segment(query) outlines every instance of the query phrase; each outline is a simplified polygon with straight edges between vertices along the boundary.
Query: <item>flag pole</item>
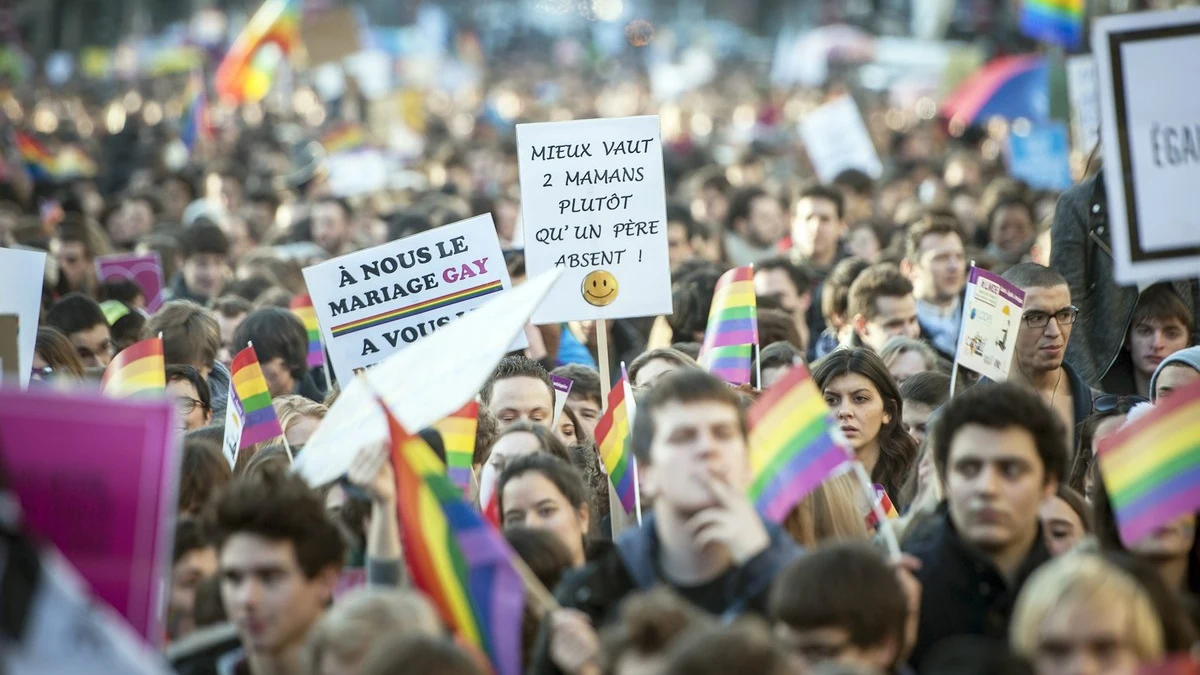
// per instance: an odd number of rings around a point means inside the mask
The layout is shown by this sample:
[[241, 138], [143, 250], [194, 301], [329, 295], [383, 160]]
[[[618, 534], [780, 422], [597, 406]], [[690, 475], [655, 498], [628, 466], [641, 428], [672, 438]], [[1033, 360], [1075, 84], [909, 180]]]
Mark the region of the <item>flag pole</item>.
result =
[[855, 474], [871, 505], [871, 509], [877, 521], [876, 532], [882, 539], [887, 548], [889, 559], [894, 562], [900, 560], [902, 553], [893, 527], [876, 496], [875, 491], [861, 462], [854, 460], [852, 464], [852, 469]]
[[[632, 436], [632, 429], [636, 415], [636, 402], [628, 376], [625, 363], [621, 361], [621, 367], [622, 379], [625, 397], [627, 414], [629, 421], [631, 438]], [[640, 494], [640, 484], [637, 460], [631, 447], [629, 457], [632, 466], [635, 503], [635, 514], [638, 527], [642, 526], [642, 512]]]
[[[968, 308], [964, 305], [961, 309], [962, 315], [960, 321], [960, 327], [959, 334], [954, 354], [953, 359], [950, 377], [949, 397], [953, 398], [955, 391], [958, 377], [959, 363], [959, 353], [962, 347], [962, 341], [964, 337], [962, 328], [967, 317]], [[968, 278], [970, 275], [970, 269], [976, 267], [976, 261], [971, 259], [968, 271]]]
[[594, 323], [597, 337], [598, 367], [600, 375], [601, 393], [601, 402], [606, 406], [609, 393], [611, 389], [611, 380], [609, 362], [607, 319], [597, 319]]

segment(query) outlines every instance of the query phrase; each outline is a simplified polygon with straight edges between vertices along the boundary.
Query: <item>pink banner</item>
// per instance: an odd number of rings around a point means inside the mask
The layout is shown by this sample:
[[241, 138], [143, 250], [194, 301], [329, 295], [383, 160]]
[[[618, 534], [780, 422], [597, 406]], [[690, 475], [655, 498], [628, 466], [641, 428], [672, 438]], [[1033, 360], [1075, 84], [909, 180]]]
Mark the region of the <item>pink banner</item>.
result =
[[164, 285], [162, 266], [158, 252], [153, 251], [142, 254], [123, 254], [97, 257], [96, 262], [98, 279], [102, 282], [111, 278], [121, 278], [133, 280], [142, 290], [146, 301], [146, 312], [152, 314], [160, 308], [164, 301], [163, 293]]
[[112, 400], [93, 395], [66, 395], [43, 390], [19, 391], [0, 390], [0, 460], [21, 503], [29, 528], [38, 536], [54, 544], [90, 584], [96, 596], [107, 602], [154, 646], [161, 646], [165, 635], [166, 581], [171, 560], [172, 532], [176, 506], [180, 448], [170, 405], [164, 401]]

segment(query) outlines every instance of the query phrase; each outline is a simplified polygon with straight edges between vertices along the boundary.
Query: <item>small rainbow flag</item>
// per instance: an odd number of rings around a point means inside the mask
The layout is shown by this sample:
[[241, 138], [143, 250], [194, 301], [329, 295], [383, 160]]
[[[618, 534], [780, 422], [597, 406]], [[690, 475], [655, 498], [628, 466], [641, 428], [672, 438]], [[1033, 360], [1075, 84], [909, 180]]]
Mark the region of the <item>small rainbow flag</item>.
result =
[[[877, 483], [872, 485], [876, 498], [876, 503], [885, 516], [889, 520], [893, 520], [899, 517], [899, 514], [887, 493], [883, 485]], [[878, 517], [874, 508], [868, 514], [866, 520], [868, 529], [873, 531], [877, 528], [879, 521]]]
[[629, 408], [633, 402], [626, 400], [627, 374], [622, 367], [622, 377], [612, 388], [608, 394], [606, 410], [597, 424], [595, 430], [596, 443], [610, 481], [617, 494], [626, 513], [633, 513], [636, 507], [635, 465], [637, 460], [633, 455], [630, 443], [631, 437], [631, 418]]
[[753, 282], [754, 271], [751, 265], [732, 269], [723, 274], [716, 285], [700, 354], [700, 361], [707, 371], [731, 384], [740, 385], [750, 383], [753, 347], [758, 341], [756, 299]]
[[[266, 0], [237, 37], [217, 69], [214, 79], [216, 91], [223, 98], [235, 103], [256, 102], [262, 100], [271, 87], [280, 62], [291, 56], [300, 44], [300, 21], [302, 0]], [[269, 44], [278, 47], [277, 51], [262, 49]]]
[[29, 134], [21, 132], [14, 132], [15, 143], [31, 179], [35, 181], [47, 181], [57, 177], [57, 161], [54, 155], [42, 144]]
[[748, 412], [750, 428], [750, 459], [753, 478], [749, 496], [766, 517], [775, 523], [780, 523], [802, 499], [829, 477], [854, 459], [842, 441], [833, 435], [834, 420], [807, 368], [797, 364], [785, 377], [764, 393]]
[[1116, 519], [1121, 538], [1126, 546], [1131, 546], [1164, 525], [1182, 516], [1200, 511], [1200, 382], [1173, 393], [1155, 405], [1155, 409], [1101, 441], [1097, 454], [1097, 460]]
[[140, 341], [126, 348], [114, 357], [105, 370], [101, 383], [101, 390], [105, 395], [118, 398], [148, 396], [161, 396], [165, 394], [165, 363], [162, 339], [157, 336]]
[[359, 149], [365, 145], [366, 141], [365, 133], [360, 125], [353, 123], [346, 123], [330, 130], [322, 137], [321, 143], [328, 154], [334, 154], [342, 152], [348, 152]]
[[249, 345], [235, 356], [231, 365], [231, 385], [228, 405], [234, 406], [234, 411], [239, 415], [242, 426], [238, 448], [243, 449], [254, 444], [283, 435], [261, 367], [252, 345]]
[[1034, 39], [1068, 48], [1078, 47], [1082, 39], [1084, 19], [1084, 0], [1022, 0], [1019, 21], [1021, 32]]
[[316, 312], [309, 294], [303, 294], [295, 297], [290, 304], [290, 309], [302, 322], [307, 332], [308, 340], [307, 365], [311, 368], [319, 367], [325, 365], [324, 351], [322, 346], [319, 326]]
[[189, 77], [184, 96], [187, 104], [181, 136], [182, 141], [190, 152], [194, 151], [199, 141], [205, 140], [211, 137], [211, 128], [208, 112], [207, 97], [204, 80], [199, 71], [194, 71]]
[[477, 430], [479, 403], [473, 400], [456, 412], [438, 422], [434, 426], [442, 438], [446, 453], [448, 477], [465, 495], [470, 485]]
[[380, 399], [389, 427], [392, 441], [391, 456], [396, 483], [397, 509], [405, 555], [414, 586], [430, 598], [446, 622], [466, 645], [488, 656], [497, 675], [521, 675], [521, 630], [525, 601], [525, 588], [513, 562], [515, 555], [498, 531], [489, 526], [448, 479], [444, 466], [421, 436], [408, 434]]

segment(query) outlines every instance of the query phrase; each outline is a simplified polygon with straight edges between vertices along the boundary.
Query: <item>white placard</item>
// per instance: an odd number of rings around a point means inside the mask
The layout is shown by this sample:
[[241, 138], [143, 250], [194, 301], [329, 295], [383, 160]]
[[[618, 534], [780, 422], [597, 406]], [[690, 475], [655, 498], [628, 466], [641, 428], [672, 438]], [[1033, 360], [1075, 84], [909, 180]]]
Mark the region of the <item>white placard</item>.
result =
[[830, 182], [841, 172], [850, 169], [858, 169], [876, 179], [882, 175], [882, 165], [856, 103], [850, 96], [843, 96], [817, 108], [804, 117], [799, 126], [799, 133], [819, 180], [826, 183]]
[[[303, 272], [335, 375], [342, 384], [352, 381], [357, 369], [368, 367], [432, 334], [512, 285], [489, 213], [378, 246], [346, 255], [305, 268]], [[522, 349], [528, 344], [522, 333], [511, 349]]]
[[562, 270], [553, 270], [485, 302], [481, 307], [407, 349], [400, 351], [358, 377], [342, 380], [343, 390], [297, 460], [294, 468], [310, 485], [319, 486], [338, 479], [349, 467], [360, 448], [386, 440], [389, 431], [375, 396], [382, 396], [400, 423], [411, 432], [426, 428], [459, 409], [477, 393], [516, 336], [521, 333], [531, 314], [560, 276]]
[[532, 317], [536, 325], [588, 319], [612, 319], [668, 314], [672, 312], [662, 151], [658, 116], [517, 125], [517, 132], [526, 267], [531, 276], [558, 266], [565, 270], [559, 282]]
[[0, 248], [0, 314], [18, 314], [19, 377], [21, 388], [27, 388], [30, 380], [40, 313], [42, 290], [46, 267], [46, 252], [6, 248]]
[[234, 389], [232, 376], [231, 376], [227, 399], [222, 450], [223, 454], [230, 466], [231, 470], [235, 470], [237, 462], [245, 419], [240, 398]]
[[998, 276], [976, 267], [970, 267], [955, 361], [959, 366], [967, 368], [997, 382], [1007, 380], [1014, 355], [1023, 312], [1024, 292]]
[[1087, 154], [1092, 152], [1100, 141], [1100, 126], [1099, 97], [1097, 86], [1096, 61], [1090, 53], [1066, 58], [1067, 87], [1070, 104], [1070, 118], [1072, 141], [1076, 151]]
[[1124, 284], [1200, 276], [1200, 138], [1200, 89], [1196, 85], [1196, 64], [1200, 64], [1200, 9], [1184, 9], [1168, 11], [1120, 14], [1095, 19], [1092, 42], [1095, 51], [1101, 107], [1101, 137], [1115, 280]]

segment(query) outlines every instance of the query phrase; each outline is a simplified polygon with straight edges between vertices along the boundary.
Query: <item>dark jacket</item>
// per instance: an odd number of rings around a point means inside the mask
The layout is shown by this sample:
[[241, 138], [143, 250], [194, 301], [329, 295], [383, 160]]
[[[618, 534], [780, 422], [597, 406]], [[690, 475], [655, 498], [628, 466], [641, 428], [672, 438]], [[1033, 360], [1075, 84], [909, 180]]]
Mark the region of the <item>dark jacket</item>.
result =
[[299, 395], [318, 403], [322, 403], [326, 397], [326, 391], [319, 385], [314, 373], [319, 371], [316, 369], [306, 371], [303, 378], [297, 382], [293, 394]]
[[961, 635], [976, 635], [1005, 640], [1014, 603], [1021, 588], [1031, 573], [1050, 558], [1040, 531], [1033, 545], [1010, 585], [984, 554], [960, 539], [948, 513], [943, 513], [938, 521], [934, 521], [925, 535], [905, 542], [904, 551], [919, 559], [923, 565], [916, 575], [923, 587], [917, 642], [910, 658], [911, 665], [918, 670], [933, 646], [945, 638]]
[[209, 302], [210, 298], [192, 292], [188, 287], [183, 277], [182, 273], [177, 273], [167, 290], [165, 294], [167, 300], [188, 300], [204, 306]]
[[[1074, 415], [1074, 433], [1073, 438], [1078, 438], [1079, 427], [1092, 412], [1093, 400], [1101, 393], [1091, 387], [1070, 363], [1064, 361], [1063, 366], [1068, 380], [1073, 401]], [[1074, 338], [1074, 332], [1071, 337]]]
[[[768, 594], [772, 580], [782, 568], [801, 554], [800, 547], [785, 533], [772, 523], [765, 523], [770, 540], [768, 547], [741, 567], [732, 569], [715, 581], [697, 588], [679, 587], [662, 578], [659, 562], [659, 545], [654, 514], [644, 517], [642, 527], [628, 529], [621, 533], [612, 548], [580, 569], [563, 578], [555, 593], [562, 607], [578, 609], [588, 615], [597, 630], [617, 619], [620, 602], [631, 593], [651, 589], [665, 582], [685, 599], [711, 614], [731, 617], [746, 613], [766, 614]], [[542, 630], [528, 672], [550, 674], [559, 672], [547, 656], [548, 635]]]
[[[1102, 172], [1063, 193], [1058, 203], [1052, 228], [1051, 267], [1063, 275], [1068, 283], [1073, 304], [1081, 309], [1078, 321], [1067, 348], [1066, 359], [1091, 387], [1101, 387], [1101, 382], [1121, 354], [1139, 296], [1137, 286], [1118, 286], [1114, 280], [1105, 191]], [[1179, 296], [1195, 312], [1196, 324], [1193, 328], [1193, 342], [1200, 337], [1200, 304], [1194, 281], [1183, 280], [1171, 283]]]

